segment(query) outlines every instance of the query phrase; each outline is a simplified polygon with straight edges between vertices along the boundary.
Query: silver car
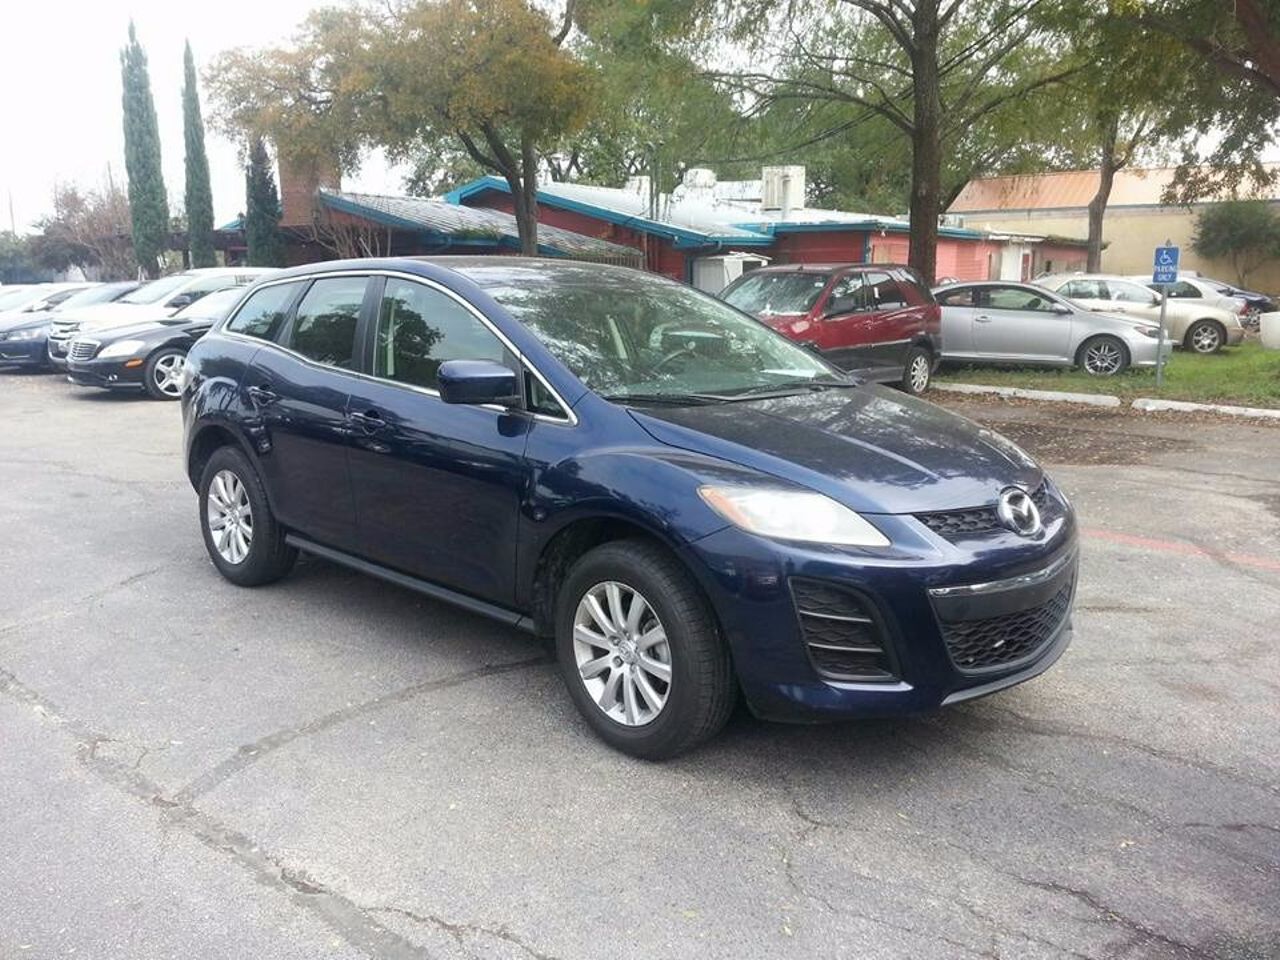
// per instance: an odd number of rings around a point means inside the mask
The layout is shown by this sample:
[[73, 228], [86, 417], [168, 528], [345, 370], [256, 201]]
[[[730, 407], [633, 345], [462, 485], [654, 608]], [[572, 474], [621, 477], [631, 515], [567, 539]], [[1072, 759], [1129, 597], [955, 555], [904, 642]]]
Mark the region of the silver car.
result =
[[951, 284], [933, 290], [942, 312], [942, 359], [1054, 366], [1077, 366], [1094, 376], [1113, 376], [1132, 366], [1154, 366], [1161, 351], [1167, 357], [1173, 348], [1170, 340], [1161, 341], [1158, 326], [1149, 322], [1091, 312], [1058, 295], [1032, 284], [996, 281]]

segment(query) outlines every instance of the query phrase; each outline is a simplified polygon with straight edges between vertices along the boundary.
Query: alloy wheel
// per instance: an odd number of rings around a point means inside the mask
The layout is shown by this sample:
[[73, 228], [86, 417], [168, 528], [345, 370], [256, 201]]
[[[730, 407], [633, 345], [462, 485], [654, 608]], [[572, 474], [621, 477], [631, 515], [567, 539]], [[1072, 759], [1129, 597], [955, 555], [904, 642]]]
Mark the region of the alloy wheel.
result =
[[912, 392], [917, 394], [921, 393], [927, 388], [930, 377], [930, 363], [928, 358], [921, 354], [917, 354], [912, 361], [909, 370], [909, 376]]
[[1085, 353], [1084, 360], [1084, 367], [1088, 373], [1101, 376], [1112, 375], [1120, 369], [1123, 361], [1121, 350], [1116, 345], [1106, 341], [1102, 341], [1089, 346]]
[[621, 582], [607, 580], [592, 587], [582, 596], [575, 613], [573, 627], [573, 649], [579, 676], [597, 707], [609, 718], [625, 726], [642, 726], [657, 718], [668, 700], [672, 681], [671, 649], [665, 629], [649, 602], [636, 590]]
[[167, 396], [176, 397], [181, 396], [181, 384], [183, 371], [185, 364], [185, 357], [181, 354], [167, 354], [157, 359], [153, 365], [152, 378], [158, 390]]
[[230, 564], [239, 565], [248, 555], [253, 537], [253, 517], [247, 491], [239, 477], [229, 470], [220, 470], [213, 478], [210, 484], [207, 500], [207, 521], [214, 545], [220, 556]]
[[1221, 337], [1217, 327], [1210, 323], [1206, 323], [1196, 328], [1192, 335], [1192, 348], [1199, 353], [1213, 353], [1220, 347]]

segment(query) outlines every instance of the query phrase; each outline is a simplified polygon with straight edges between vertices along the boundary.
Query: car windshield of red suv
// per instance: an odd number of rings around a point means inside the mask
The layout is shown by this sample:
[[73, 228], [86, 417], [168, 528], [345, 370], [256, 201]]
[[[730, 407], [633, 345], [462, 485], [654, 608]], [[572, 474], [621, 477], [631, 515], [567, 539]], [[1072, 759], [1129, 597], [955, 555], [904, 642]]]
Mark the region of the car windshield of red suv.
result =
[[756, 272], [747, 276], [724, 294], [725, 301], [741, 310], [756, 316], [787, 314], [805, 314], [812, 308], [830, 279], [830, 273], [794, 272]]

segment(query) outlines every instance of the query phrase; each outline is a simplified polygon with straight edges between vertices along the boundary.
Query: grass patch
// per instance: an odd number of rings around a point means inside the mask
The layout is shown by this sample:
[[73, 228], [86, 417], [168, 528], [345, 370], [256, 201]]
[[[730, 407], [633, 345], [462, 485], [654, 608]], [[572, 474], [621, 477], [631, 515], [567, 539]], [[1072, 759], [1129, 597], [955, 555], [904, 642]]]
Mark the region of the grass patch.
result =
[[1117, 395], [1129, 399], [1141, 396], [1209, 403], [1224, 403], [1263, 407], [1280, 407], [1280, 350], [1264, 350], [1258, 342], [1247, 342], [1206, 356], [1176, 350], [1166, 366], [1163, 388], [1157, 391], [1154, 368], [1133, 369], [1115, 377], [1103, 378], [1090, 376], [1079, 370], [947, 363], [935, 378], [940, 381]]

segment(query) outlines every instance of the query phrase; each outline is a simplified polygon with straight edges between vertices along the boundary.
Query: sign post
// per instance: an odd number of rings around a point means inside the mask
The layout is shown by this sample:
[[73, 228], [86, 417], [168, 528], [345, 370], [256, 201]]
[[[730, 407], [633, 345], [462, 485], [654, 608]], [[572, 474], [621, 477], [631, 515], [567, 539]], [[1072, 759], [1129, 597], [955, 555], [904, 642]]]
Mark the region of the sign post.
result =
[[1166, 244], [1155, 249], [1153, 268], [1153, 283], [1159, 285], [1161, 293], [1161, 306], [1159, 320], [1159, 337], [1157, 355], [1156, 385], [1158, 390], [1163, 386], [1164, 348], [1168, 294], [1169, 285], [1177, 282], [1180, 254], [1179, 248], [1166, 239]]

